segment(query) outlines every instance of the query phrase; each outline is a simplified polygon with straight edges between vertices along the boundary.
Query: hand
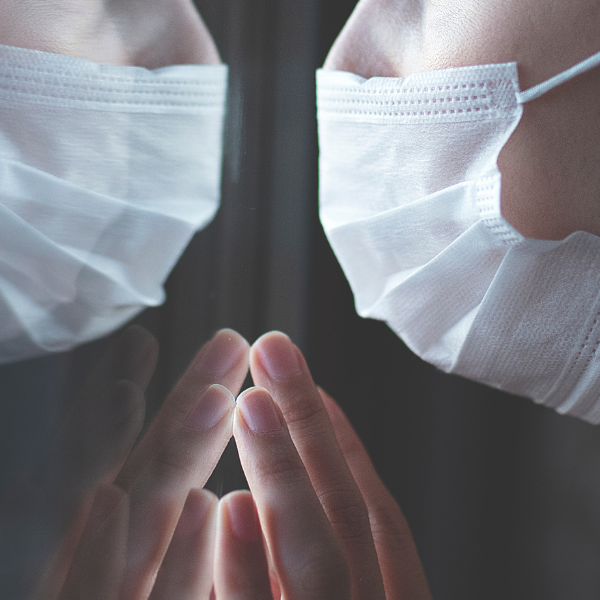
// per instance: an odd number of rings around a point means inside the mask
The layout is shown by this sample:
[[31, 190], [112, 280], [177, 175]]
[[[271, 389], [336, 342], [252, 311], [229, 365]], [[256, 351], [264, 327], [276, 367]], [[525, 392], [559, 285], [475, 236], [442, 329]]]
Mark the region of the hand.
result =
[[157, 356], [157, 341], [143, 328], [132, 326], [115, 338], [75, 399], [51, 445], [41, 457], [0, 500], [0, 597], [20, 599], [27, 597], [33, 586], [38, 584], [42, 573], [48, 568], [54, 580], [61, 579], [59, 571], [73, 551], [96, 486], [113, 480], [130, 451], [142, 427], [145, 407], [143, 393], [153, 373]]
[[152, 69], [173, 64], [218, 64], [220, 59], [213, 41], [191, 0], [63, 0], [59, 2], [49, 2], [41, 0], [6, 0], [0, 7], [0, 44], [16, 46], [85, 58], [100, 63], [141, 66]]
[[[2, 597], [29, 598], [32, 585], [37, 586], [37, 597], [45, 599], [60, 598], [89, 598], [81, 590], [102, 590], [107, 573], [112, 573], [123, 599], [147, 598], [161, 563], [170, 564], [164, 554], [173, 538], [167, 557], [180, 554], [191, 529], [202, 534], [217, 501], [193, 489], [203, 486], [231, 436], [232, 393], [238, 393], [246, 374], [248, 346], [244, 339], [230, 330], [220, 331], [203, 347], [167, 399], [140, 443], [131, 450], [143, 422], [143, 390], [150, 379], [156, 358], [156, 342], [140, 327], [131, 327], [118, 339], [85, 387], [45, 461], [3, 503], [0, 521], [0, 549], [3, 567], [0, 588]], [[122, 543], [126, 543], [126, 561], [113, 561]], [[174, 571], [168, 567], [158, 579], [168, 583]], [[175, 529], [186, 502], [181, 528]], [[101, 565], [95, 558], [103, 553], [106, 560]], [[106, 553], [106, 547], [115, 547], [115, 552]], [[123, 569], [114, 574], [115, 565]], [[68, 571], [67, 586], [62, 588]], [[103, 595], [105, 599], [122, 597]]]
[[147, 433], [128, 458], [114, 482], [127, 493], [129, 502], [129, 531], [127, 547], [127, 556], [120, 599], [125, 600], [144, 600], [148, 597], [190, 490], [203, 487], [231, 437], [231, 416], [234, 409], [233, 395], [238, 393], [248, 371], [248, 343], [238, 334], [230, 330], [220, 330], [210, 342], [203, 347], [168, 397]]
[[[128, 600], [132, 597], [141, 597], [153, 600], [208, 600], [213, 586], [213, 561], [217, 499], [212, 492], [193, 488], [189, 493], [182, 512], [155, 580], [155, 574], [149, 577], [142, 596], [130, 596], [123, 583], [127, 578], [129, 559], [128, 539], [130, 511], [129, 497], [123, 490], [113, 485], [107, 485], [99, 488], [76, 554], [73, 560], [67, 581], [58, 600]], [[162, 536], [159, 528], [150, 520], [146, 524], [149, 534], [160, 540]]]
[[[282, 333], [269, 333], [252, 346], [250, 364], [254, 383], [264, 387], [247, 390], [238, 399], [233, 431], [252, 494], [236, 493], [221, 500], [215, 572], [216, 597], [255, 600], [279, 598], [279, 588], [287, 600], [326, 600], [429, 599], [430, 593], [408, 526], [399, 508], [377, 475], [359, 439], [341, 410], [332, 399], [315, 386], [301, 353]], [[263, 534], [266, 542], [266, 553], [263, 547]]]

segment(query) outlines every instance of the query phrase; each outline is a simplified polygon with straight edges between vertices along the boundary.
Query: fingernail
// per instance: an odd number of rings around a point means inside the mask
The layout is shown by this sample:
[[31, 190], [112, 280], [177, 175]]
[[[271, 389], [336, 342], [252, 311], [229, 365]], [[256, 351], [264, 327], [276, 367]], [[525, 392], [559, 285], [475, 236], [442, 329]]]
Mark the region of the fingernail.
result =
[[206, 391], [199, 402], [188, 416], [185, 424], [198, 430], [207, 430], [219, 423], [231, 410], [233, 406], [233, 396], [225, 387], [217, 384], [210, 386]]
[[262, 534], [258, 515], [251, 494], [247, 492], [234, 492], [225, 499], [231, 529], [235, 536], [244, 541], [258, 541], [262, 539]]
[[199, 361], [202, 368], [210, 373], [216, 378], [221, 378], [241, 359], [244, 353], [247, 353], [248, 347], [247, 342], [235, 331], [228, 329], [224, 329], [217, 332], [213, 338], [201, 349], [199, 356]]
[[283, 380], [301, 374], [301, 368], [296, 349], [288, 336], [280, 332], [273, 332], [261, 337], [254, 346], [262, 364], [270, 378], [277, 380]]
[[247, 390], [238, 397], [237, 404], [247, 425], [253, 432], [261, 434], [270, 433], [278, 431], [283, 427], [283, 423], [273, 401], [265, 388], [254, 387]]

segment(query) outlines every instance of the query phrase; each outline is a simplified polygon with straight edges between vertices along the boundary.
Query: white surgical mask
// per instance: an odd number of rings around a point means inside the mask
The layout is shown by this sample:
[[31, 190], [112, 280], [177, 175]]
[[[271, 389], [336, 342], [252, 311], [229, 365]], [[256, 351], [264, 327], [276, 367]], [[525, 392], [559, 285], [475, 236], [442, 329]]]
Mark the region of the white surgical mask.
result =
[[526, 239], [503, 218], [500, 211], [501, 177], [496, 158], [521, 119], [524, 104], [600, 62], [600, 53], [532, 90], [520, 92], [516, 63], [465, 67], [416, 74], [403, 78], [374, 78], [367, 80], [348, 72], [319, 71], [317, 77], [320, 153], [320, 211], [323, 227], [354, 291], [357, 309], [361, 316], [385, 320], [415, 353], [445, 371], [462, 375], [595, 423], [600, 423], [600, 237], [579, 231], [558, 242]]
[[82, 59], [0, 45], [0, 364], [46, 352], [63, 351], [113, 331], [147, 306], [159, 305], [164, 299], [163, 282], [194, 233], [209, 222], [219, 206], [222, 136], [227, 78], [227, 67], [190, 65], [168, 67], [151, 71], [142, 68], [99, 65]]

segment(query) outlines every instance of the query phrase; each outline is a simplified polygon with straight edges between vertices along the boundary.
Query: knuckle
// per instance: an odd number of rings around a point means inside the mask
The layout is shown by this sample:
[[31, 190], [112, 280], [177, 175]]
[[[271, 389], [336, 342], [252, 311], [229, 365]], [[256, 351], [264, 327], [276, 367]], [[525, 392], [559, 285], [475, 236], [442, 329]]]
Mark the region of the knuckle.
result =
[[[320, 397], [309, 394], [298, 395], [290, 393], [285, 402], [281, 406], [286, 422], [290, 428], [297, 429], [313, 428], [329, 418]], [[289, 397], [293, 397], [290, 401]]]
[[409, 529], [408, 525], [398, 505], [390, 502], [380, 502], [373, 505], [369, 509], [369, 517], [371, 529], [374, 535], [397, 537], [399, 535], [404, 536]]
[[371, 537], [371, 525], [369, 519], [369, 513], [365, 503], [361, 496], [356, 491], [342, 488], [326, 491], [319, 495], [319, 499], [336, 534], [339, 538], [347, 541], [363, 539]]
[[278, 452], [276, 448], [272, 448], [261, 460], [254, 464], [254, 470], [256, 478], [260, 481], [276, 487], [285, 487], [296, 484], [298, 480], [307, 477], [305, 468], [298, 456], [284, 451]]
[[187, 436], [183, 435], [181, 436], [175, 436], [163, 449], [155, 458], [152, 470], [157, 478], [168, 480], [179, 477], [185, 472], [191, 469], [194, 462], [194, 457], [192, 452], [190, 452], [190, 444], [186, 441]]

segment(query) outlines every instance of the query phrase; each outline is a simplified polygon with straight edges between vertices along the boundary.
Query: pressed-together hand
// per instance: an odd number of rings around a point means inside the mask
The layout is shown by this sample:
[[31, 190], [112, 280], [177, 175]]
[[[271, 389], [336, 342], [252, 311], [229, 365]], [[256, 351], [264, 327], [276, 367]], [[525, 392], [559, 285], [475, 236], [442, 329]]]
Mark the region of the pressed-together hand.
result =
[[133, 326], [123, 334], [86, 385], [46, 459], [3, 503], [0, 521], [1, 597], [30, 598], [32, 585], [37, 588], [36, 597], [45, 599], [128, 600], [146, 599], [153, 590], [153, 600], [184, 596], [183, 591], [212, 587], [210, 537], [214, 533], [210, 523], [217, 499], [201, 490], [230, 438], [233, 395], [239, 391], [248, 369], [248, 344], [232, 330], [222, 330], [203, 347], [171, 393], [141, 441], [131, 450], [141, 428], [144, 411], [143, 391], [153, 371], [156, 358], [156, 342], [145, 330]]
[[[238, 399], [233, 431], [252, 494], [237, 492], [221, 500], [215, 570], [215, 587], [217, 598], [235, 598], [241, 600], [278, 600], [280, 591], [287, 600], [384, 600], [422, 600], [430, 598], [430, 592], [407, 524], [398, 506], [377, 475], [359, 439], [341, 410], [333, 400], [315, 386], [301, 353], [284, 334], [275, 332], [262, 336], [251, 349], [250, 364], [254, 382], [261, 387], [245, 391]], [[268, 550], [263, 550], [263, 535]]]
[[[302, 355], [286, 336], [275, 332], [262, 337], [251, 350], [251, 370], [255, 382], [264, 388], [250, 388], [239, 397], [233, 420], [233, 431], [252, 492], [235, 492], [218, 501], [213, 495], [201, 489], [230, 437], [234, 406], [231, 391], [238, 392], [247, 370], [247, 343], [230, 330], [221, 331], [202, 349], [166, 401], [141, 442], [131, 451], [143, 419], [143, 389], [155, 365], [155, 341], [140, 328], [131, 328], [96, 371], [42, 469], [4, 507], [3, 531], [12, 535], [1, 536], [4, 557], [11, 551], [11, 539], [21, 551], [13, 561], [15, 581], [2, 583], [12, 598], [25, 598], [23, 580], [34, 581], [45, 561], [49, 566], [36, 598], [67, 600], [198, 600], [239, 598], [251, 600], [292, 599], [296, 600], [429, 599], [427, 583], [409, 530], [399, 508], [378, 477], [358, 437], [336, 403], [314, 385]], [[42, 552], [35, 546], [41, 530], [47, 534]], [[19, 538], [19, 526], [29, 534]]]

